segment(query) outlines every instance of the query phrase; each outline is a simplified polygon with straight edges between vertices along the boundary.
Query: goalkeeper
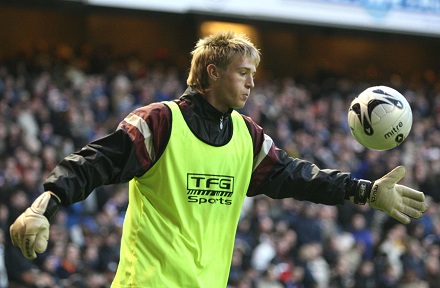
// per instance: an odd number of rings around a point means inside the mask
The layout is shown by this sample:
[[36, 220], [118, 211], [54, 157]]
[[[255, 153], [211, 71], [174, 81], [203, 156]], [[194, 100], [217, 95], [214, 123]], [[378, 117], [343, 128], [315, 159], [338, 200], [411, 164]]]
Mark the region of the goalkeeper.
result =
[[51, 173], [44, 184], [45, 192], [9, 227], [13, 244], [20, 247], [25, 258], [33, 259], [47, 248], [50, 220], [61, 206], [67, 206], [84, 199], [97, 187], [101, 185], [129, 182], [129, 203], [123, 226], [119, 265], [111, 287], [226, 287], [233, 249], [236, 228], [245, 196], [265, 195], [278, 199], [289, 197], [330, 205], [342, 204], [346, 199], [360, 205], [367, 204], [408, 225], [411, 218], [419, 218], [427, 209], [422, 192], [397, 184], [405, 174], [405, 168], [400, 166], [376, 181], [353, 179], [349, 173], [321, 168], [307, 161], [290, 157], [275, 145], [270, 137], [251, 119], [235, 111], [244, 106], [254, 86], [254, 75], [260, 61], [260, 52], [245, 35], [228, 32], [222, 32], [200, 39], [193, 50], [187, 89], [181, 98], [174, 101], [155, 103], [137, 109], [124, 118], [114, 133], [88, 144], [81, 150], [65, 157]]

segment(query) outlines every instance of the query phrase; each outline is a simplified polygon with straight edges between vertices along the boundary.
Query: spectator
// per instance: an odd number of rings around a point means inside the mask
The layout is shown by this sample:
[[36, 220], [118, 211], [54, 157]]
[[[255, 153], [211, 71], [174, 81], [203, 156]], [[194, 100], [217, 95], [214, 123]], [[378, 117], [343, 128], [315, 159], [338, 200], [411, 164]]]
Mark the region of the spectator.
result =
[[263, 273], [260, 279], [259, 278], [256, 284], [256, 288], [284, 288], [285, 286], [281, 284], [279, 280], [279, 276], [274, 265], [269, 265], [269, 266]]
[[56, 272], [57, 276], [61, 279], [66, 279], [70, 277], [70, 275], [75, 274], [79, 271], [81, 263], [80, 253], [80, 249], [79, 248], [76, 244], [72, 243], [68, 243], [60, 264]]
[[415, 268], [417, 267], [413, 267], [405, 266], [403, 276], [401, 277], [397, 286], [397, 288], [410, 288], [414, 287], [421, 288], [429, 288], [428, 282], [424, 280], [423, 280], [417, 275], [418, 273]]
[[427, 252], [423, 248], [419, 240], [417, 239], [409, 239], [406, 243], [406, 251], [402, 254], [401, 258], [402, 264], [404, 271], [410, 271], [415, 273], [417, 278], [422, 279], [425, 277], [424, 262], [424, 258]]
[[350, 231], [354, 238], [357, 244], [361, 246], [362, 252], [362, 256], [364, 260], [372, 260], [374, 256], [374, 236], [371, 230], [367, 228], [367, 223], [365, 218], [362, 214], [358, 213], [352, 216], [352, 223]]
[[403, 272], [403, 268], [402, 264], [401, 257], [406, 251], [405, 243], [407, 239], [406, 228], [404, 225], [397, 224], [388, 231], [386, 233], [385, 239], [380, 243], [378, 248], [380, 252], [387, 256], [386, 257], [390, 266], [389, 271], [391, 273], [396, 274], [396, 278], [399, 278]]
[[[77, 150], [86, 139], [96, 138], [109, 132], [120, 120], [120, 111], [151, 103], [157, 97], [169, 98], [182, 93], [183, 73], [174, 66], [166, 69], [138, 62], [142, 69], [133, 72], [125, 58], [118, 62], [108, 51], [90, 50], [86, 60], [83, 55], [75, 55], [83, 60], [84, 66], [74, 65], [72, 58], [64, 58], [60, 62], [47, 46], [25, 59], [0, 62], [0, 160], [0, 220], [7, 235], [10, 224], [42, 189], [41, 184], [62, 156]], [[439, 202], [440, 160], [439, 154], [440, 99], [435, 87], [429, 85], [422, 79], [410, 88], [408, 79], [402, 79], [401, 91], [407, 96], [413, 108], [415, 119], [413, 129], [403, 146], [387, 152], [369, 151], [357, 144], [346, 127], [344, 105], [366, 84], [350, 76], [330, 75], [326, 78], [294, 79], [290, 76], [283, 79], [261, 79], [244, 110], [281, 141], [281, 146], [295, 156], [313, 159], [330, 166], [345, 167], [359, 178], [373, 177], [383, 172], [382, 164], [392, 157], [392, 161], [404, 161], [413, 175], [413, 184], [432, 196], [428, 211], [416, 224], [421, 227], [407, 235], [417, 238], [428, 254], [422, 261], [428, 283], [435, 288], [440, 283], [437, 247], [440, 242]], [[84, 239], [80, 261], [91, 273], [78, 272], [68, 283], [85, 283], [86, 287], [93, 287], [93, 283], [111, 282], [119, 245], [120, 229], [119, 224], [124, 215], [125, 204], [106, 203], [119, 188], [110, 186], [95, 191], [99, 195], [96, 214], [90, 215], [90, 210], [80, 209], [71, 213], [80, 224]], [[27, 267], [56, 287], [58, 279], [50, 272], [61, 262], [72, 231], [64, 227], [66, 210], [57, 214], [56, 225], [52, 225], [49, 247], [43, 261], [30, 263], [14, 256], [8, 242], [5, 257], [21, 261], [6, 261], [7, 272], [14, 275], [11, 284], [20, 282], [24, 279], [37, 279], [31, 274], [13, 273]], [[352, 232], [350, 227], [353, 214], [358, 213], [365, 217], [365, 228], [379, 236], [386, 217], [383, 212], [359, 210], [358, 206], [347, 204], [339, 208], [336, 222], [323, 221], [322, 210], [309, 220], [325, 225], [322, 230], [325, 258], [332, 267], [339, 261], [340, 252], [330, 257], [329, 253], [340, 238], [329, 231]], [[250, 203], [246, 217], [251, 218], [253, 214], [264, 215], [273, 219], [272, 233], [279, 233], [278, 222], [288, 223], [290, 230], [303, 217], [302, 202], [287, 199], [274, 203]], [[241, 274], [248, 286], [261, 276], [250, 267], [249, 258], [263, 237], [257, 226], [245, 221], [237, 234], [237, 246], [240, 251], [246, 243]], [[389, 265], [387, 256], [381, 252], [388, 244], [378, 247], [385, 242], [373, 243], [377, 278], [375, 287], [392, 287], [401, 279]], [[300, 287], [309, 282], [310, 271], [296, 259], [297, 250], [308, 244], [301, 240], [301, 244], [295, 243], [293, 262], [285, 287]], [[404, 236], [390, 251], [398, 250], [397, 256], [407, 254]], [[355, 270], [371, 272], [362, 261]], [[120, 77], [125, 79], [121, 85], [113, 85]], [[390, 81], [385, 77], [374, 81], [385, 83]], [[168, 79], [166, 88], [160, 85], [162, 79]], [[121, 76], [116, 78], [114, 72], [117, 65]], [[414, 93], [416, 87], [424, 87], [425, 91]], [[310, 136], [311, 131], [318, 133], [317, 139]], [[99, 255], [109, 256], [110, 260], [102, 260]], [[118, 210], [116, 214], [107, 214], [114, 209]], [[104, 207], [114, 207], [103, 213]], [[114, 263], [109, 267], [102, 261]], [[366, 276], [369, 284], [372, 277]], [[30, 123], [29, 128], [22, 123]], [[100, 252], [96, 258], [96, 248]]]
[[[438, 253], [437, 253], [433, 255], [430, 254], [425, 261], [424, 268], [426, 272], [425, 278], [430, 288], [439, 288], [440, 286], [440, 259], [438, 255]], [[439, 251], [438, 245], [434, 245], [438, 247], [433, 248]]]
[[319, 243], [307, 243], [302, 245], [299, 252], [299, 256], [300, 260], [304, 263], [306, 268], [310, 273], [311, 278], [309, 284], [316, 283], [316, 288], [321, 288], [328, 287], [330, 283], [331, 271], [330, 267], [326, 261], [322, 256], [322, 252], [323, 246]]
[[8, 281], [9, 283], [7, 272], [5, 261], [5, 235], [3, 229], [4, 228], [0, 228], [0, 287], [8, 287]]
[[296, 221], [293, 226], [293, 228], [296, 232], [298, 236], [298, 245], [303, 245], [309, 243], [319, 243], [323, 242], [322, 228], [317, 217], [318, 213], [319, 206], [313, 203], [307, 202], [302, 204], [302, 208], [298, 217]]
[[6, 251], [5, 259], [5, 263], [7, 263], [7, 267], [9, 284], [12, 288], [16, 285], [19, 287], [23, 286], [28, 287], [48, 287], [61, 288], [57, 283], [56, 278], [41, 269], [36, 265], [32, 261], [20, 256], [21, 251], [16, 247], [9, 247]]
[[378, 287], [375, 276], [375, 267], [373, 262], [368, 260], [363, 260], [357, 269], [357, 270], [354, 276], [354, 286], [352, 287], [361, 288], [374, 288]]

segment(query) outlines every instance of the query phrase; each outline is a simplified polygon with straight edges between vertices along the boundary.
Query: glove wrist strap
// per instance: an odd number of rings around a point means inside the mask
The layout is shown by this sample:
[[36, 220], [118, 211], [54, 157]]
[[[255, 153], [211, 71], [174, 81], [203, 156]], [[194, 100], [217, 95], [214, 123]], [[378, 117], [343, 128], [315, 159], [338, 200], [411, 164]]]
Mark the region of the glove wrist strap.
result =
[[354, 196], [354, 203], [356, 204], [365, 205], [369, 198], [371, 190], [372, 184], [372, 182], [367, 180], [359, 179], [357, 182], [356, 188]]
[[43, 215], [50, 221], [52, 217], [56, 214], [59, 209], [61, 205], [61, 202], [59, 198], [51, 193], [51, 196], [47, 206], [46, 210]]
[[348, 190], [346, 194], [346, 199], [350, 199], [352, 198], [354, 203], [356, 204], [365, 205], [368, 201], [373, 183], [371, 181], [360, 179], [351, 179], [349, 182]]

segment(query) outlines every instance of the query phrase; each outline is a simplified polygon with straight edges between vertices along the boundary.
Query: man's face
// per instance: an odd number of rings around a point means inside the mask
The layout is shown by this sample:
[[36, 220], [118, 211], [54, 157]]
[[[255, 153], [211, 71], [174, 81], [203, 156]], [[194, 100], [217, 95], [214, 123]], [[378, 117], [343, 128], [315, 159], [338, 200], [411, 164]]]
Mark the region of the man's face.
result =
[[256, 66], [250, 57], [236, 56], [232, 61], [228, 67], [224, 70], [219, 69], [218, 78], [214, 81], [211, 82], [211, 88], [209, 92], [210, 96], [211, 104], [220, 111], [225, 112], [230, 108], [238, 109], [243, 108], [250, 94], [250, 90], [254, 87], [254, 76], [256, 72]]

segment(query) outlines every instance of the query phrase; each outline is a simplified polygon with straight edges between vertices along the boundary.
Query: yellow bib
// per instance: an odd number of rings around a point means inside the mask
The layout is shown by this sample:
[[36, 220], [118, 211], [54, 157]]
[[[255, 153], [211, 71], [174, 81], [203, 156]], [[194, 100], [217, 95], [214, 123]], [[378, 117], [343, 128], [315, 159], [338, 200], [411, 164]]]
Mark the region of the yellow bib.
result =
[[206, 144], [195, 136], [188, 127], [177, 104], [173, 102], [166, 102], [172, 112], [172, 130], [168, 145], [159, 160], [141, 177], [132, 179], [129, 184], [129, 204], [124, 223], [119, 266], [112, 287], [161, 287], [172, 288], [199, 287], [226, 288], [231, 261], [237, 224], [252, 172], [253, 156], [253, 146], [251, 136], [241, 115], [237, 111], [232, 111], [233, 133], [232, 139], [226, 145], [217, 147]]

